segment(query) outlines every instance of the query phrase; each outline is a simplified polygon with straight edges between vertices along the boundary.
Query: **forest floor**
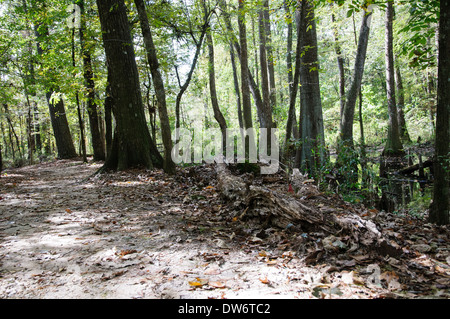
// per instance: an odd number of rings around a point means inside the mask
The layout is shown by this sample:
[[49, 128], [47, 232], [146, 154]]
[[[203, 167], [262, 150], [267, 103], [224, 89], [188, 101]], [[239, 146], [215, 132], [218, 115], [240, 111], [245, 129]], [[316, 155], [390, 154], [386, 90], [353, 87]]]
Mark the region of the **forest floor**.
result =
[[[340, 298], [450, 298], [450, 228], [435, 226], [409, 216], [399, 216], [346, 203], [336, 195], [323, 195], [321, 205], [333, 210], [350, 210], [364, 218], [371, 218], [384, 235], [403, 252], [400, 256], [381, 256], [353, 246], [346, 238], [315, 233], [303, 233], [285, 229], [263, 229], [252, 221], [241, 220], [242, 205], [223, 201], [217, 189], [215, 172], [213, 166], [200, 166], [183, 169], [175, 176], [169, 176], [160, 171], [137, 170], [99, 175], [93, 175], [102, 165], [93, 163], [87, 164], [77, 161], [60, 160], [4, 171], [0, 178], [0, 298], [127, 298]], [[253, 181], [288, 192], [288, 184], [281, 175]], [[308, 240], [308, 247], [301, 244]]]

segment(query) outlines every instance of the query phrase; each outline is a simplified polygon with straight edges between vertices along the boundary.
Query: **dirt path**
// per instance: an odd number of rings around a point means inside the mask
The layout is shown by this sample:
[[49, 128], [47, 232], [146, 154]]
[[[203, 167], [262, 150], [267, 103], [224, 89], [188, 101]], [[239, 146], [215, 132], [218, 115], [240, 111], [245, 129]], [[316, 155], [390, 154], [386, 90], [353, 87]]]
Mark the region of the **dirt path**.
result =
[[74, 161], [58, 161], [8, 171], [0, 177], [0, 298], [318, 298], [370, 298], [388, 295], [399, 288], [385, 280], [382, 285], [374, 275], [381, 275], [363, 259], [337, 267], [326, 263], [313, 266], [305, 265], [305, 258], [291, 247], [282, 235], [277, 243], [264, 241], [242, 227], [238, 227], [223, 212], [222, 203], [208, 179], [199, 184], [199, 176], [189, 185], [189, 178], [168, 177], [159, 171], [136, 171], [91, 177], [100, 166]]

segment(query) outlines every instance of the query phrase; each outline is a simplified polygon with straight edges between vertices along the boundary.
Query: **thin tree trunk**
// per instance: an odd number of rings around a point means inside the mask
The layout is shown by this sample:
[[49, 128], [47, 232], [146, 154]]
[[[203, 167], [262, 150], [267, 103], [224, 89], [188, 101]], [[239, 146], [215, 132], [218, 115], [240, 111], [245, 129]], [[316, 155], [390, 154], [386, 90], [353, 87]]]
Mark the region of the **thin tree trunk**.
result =
[[295, 139], [299, 139], [299, 132], [297, 127], [296, 114], [295, 110], [296, 100], [299, 88], [300, 67], [301, 63], [302, 43], [298, 40], [300, 39], [301, 25], [301, 14], [299, 5], [297, 5], [296, 14], [295, 12], [296, 18], [297, 46], [296, 48], [295, 63], [295, 70], [294, 74], [292, 78], [292, 83], [290, 86], [289, 107], [289, 111], [287, 123], [286, 134], [286, 140], [285, 144], [288, 145], [288, 142], [291, 135], [290, 131], [294, 131], [293, 135]]
[[[249, 68], [247, 71], [248, 75], [247, 77], [248, 79], [250, 89], [256, 106], [258, 118], [260, 123], [260, 127], [265, 127], [264, 120], [263, 115], [262, 117], [263, 111], [263, 103], [260, 91], [258, 86]], [[224, 18], [227, 31], [233, 39], [235, 37], [234, 32], [229, 14], [227, 11], [226, 4], [224, 0], [219, 0], [219, 6], [221, 7], [223, 16]], [[238, 55], [239, 59], [241, 59], [241, 47], [238, 41], [234, 40], [232, 43]], [[248, 65], [248, 61], [246, 64]]]
[[[239, 0], [238, 15], [239, 36], [240, 50], [241, 80], [242, 100], [243, 114], [244, 130], [253, 129], [252, 118], [251, 105], [251, 101], [249, 85], [249, 76], [250, 74], [248, 66], [247, 36], [246, 32], [245, 5], [245, 0]], [[246, 158], [248, 158], [249, 150], [251, 149], [255, 142], [251, 137], [251, 135], [246, 135], [245, 138], [246, 143], [245, 150]]]
[[404, 111], [405, 101], [403, 83], [400, 68], [398, 65], [396, 68], [395, 75], [395, 79], [397, 92], [398, 104], [397, 102], [398, 119], [400, 131], [400, 135], [401, 139], [405, 142], [411, 142], [411, 140], [408, 131], [405, 119]]
[[208, 53], [209, 63], [208, 67], [209, 73], [209, 85], [210, 95], [214, 116], [220, 127], [222, 135], [223, 146], [223, 150], [227, 149], [226, 148], [226, 132], [227, 126], [226, 121], [219, 107], [216, 89], [215, 74], [214, 48], [212, 36], [210, 30], [206, 35], [208, 47]]
[[393, 0], [387, 0], [385, 35], [385, 50], [386, 72], [387, 96], [389, 120], [388, 127], [388, 134], [386, 144], [382, 154], [388, 156], [392, 155], [395, 156], [404, 154], [399, 132], [400, 133], [397, 115], [397, 109], [395, 95], [395, 80], [394, 76], [395, 72], [394, 68], [393, 49]]
[[87, 94], [87, 109], [90, 126], [91, 137], [93, 152], [93, 157], [94, 161], [100, 161], [105, 160], [106, 156], [105, 151], [105, 146], [102, 138], [98, 112], [97, 108], [97, 104], [95, 100], [95, 90], [94, 75], [92, 65], [91, 51], [84, 34], [86, 30], [86, 21], [84, 6], [84, 0], [77, 0], [76, 3], [80, 8], [81, 14], [81, 22], [79, 31], [79, 35], [81, 46], [81, 50], [83, 65], [83, 72]]
[[[159, 68], [159, 64], [153, 39], [146, 11], [144, 0], [135, 0], [135, 2], [138, 13], [147, 54], [148, 61], [149, 63], [156, 95], [158, 102], [158, 108], [161, 126], [161, 131], [164, 148], [164, 171], [169, 174], [175, 174], [175, 165], [171, 157], [171, 153], [173, 144], [171, 134], [170, 123], [167, 110], [166, 99], [164, 84]], [[177, 111], [179, 108], [179, 99], [177, 95]], [[179, 125], [179, 117], [177, 117], [177, 125]], [[194, 62], [196, 62], [196, 58], [194, 58]]]
[[343, 145], [353, 147], [353, 121], [355, 110], [356, 102], [361, 85], [368, 44], [370, 29], [372, 14], [372, 5], [368, 5], [370, 6], [364, 11], [360, 30], [359, 37], [352, 82], [346, 96], [346, 101], [342, 115], [340, 128], [341, 134], [341, 141]]
[[342, 118], [345, 106], [345, 75], [344, 58], [342, 52], [342, 51], [339, 40], [339, 35], [338, 30], [336, 25], [335, 16], [333, 12], [331, 16], [332, 19], [335, 45], [334, 45], [337, 58], [337, 62], [339, 71], [339, 86], [340, 108], [340, 117]]
[[[266, 39], [267, 41], [265, 18], [265, 13], [267, 2], [266, 0], [263, 6], [260, 7], [259, 12], [259, 52], [261, 71], [261, 83], [263, 100], [263, 104], [262, 115], [264, 119], [262, 127], [268, 129], [272, 128], [272, 118], [271, 95], [269, 83], [269, 70], [267, 52]], [[270, 134], [268, 134], [268, 139], [270, 144]], [[270, 145], [268, 145], [268, 150], [270, 150]]]
[[269, 0], [264, 0], [263, 5], [263, 18], [265, 33], [264, 31], [267, 63], [267, 67], [269, 79], [269, 84], [270, 92], [269, 90], [270, 106], [272, 113], [276, 106], [276, 102], [277, 98], [276, 93], [275, 72], [274, 67], [275, 63], [274, 62], [274, 58], [272, 46], [271, 30], [270, 21], [270, 17]]
[[[84, 132], [84, 122], [82, 116], [79, 97], [79, 94], [78, 89], [75, 93], [76, 102], [77, 108], [78, 121], [79, 123], [80, 135], [81, 153], [83, 158], [83, 162], [87, 163], [87, 156], [85, 139]], [[75, 27], [72, 31], [72, 64], [74, 68], [76, 67], [75, 50]]]

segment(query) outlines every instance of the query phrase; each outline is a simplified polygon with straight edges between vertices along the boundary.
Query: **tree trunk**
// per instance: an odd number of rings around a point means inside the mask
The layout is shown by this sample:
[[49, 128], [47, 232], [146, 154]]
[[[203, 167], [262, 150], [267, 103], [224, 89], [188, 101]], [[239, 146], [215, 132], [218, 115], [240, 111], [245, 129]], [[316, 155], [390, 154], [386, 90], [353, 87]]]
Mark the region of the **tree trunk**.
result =
[[387, 0], [385, 23], [385, 53], [386, 75], [386, 88], [389, 118], [387, 139], [384, 149], [380, 158], [380, 177], [387, 179], [381, 183], [383, 195], [382, 196], [386, 208], [389, 211], [395, 210], [402, 201], [402, 183], [394, 180], [390, 180], [389, 175], [390, 171], [396, 171], [403, 166], [403, 160], [404, 152], [400, 136], [400, 132], [398, 122], [395, 94], [395, 87], [393, 49], [393, 7], [392, 0]]
[[[80, 139], [79, 143], [81, 148], [80, 153], [81, 153], [83, 158], [83, 162], [87, 163], [87, 156], [85, 139], [84, 132], [84, 121], [83, 121], [81, 109], [78, 90], [76, 90], [75, 94], [77, 109], [77, 113], [80, 132]], [[72, 31], [72, 65], [75, 69], [76, 65], [75, 52], [75, 27]]]
[[148, 61], [149, 63], [156, 95], [158, 102], [158, 110], [160, 119], [162, 139], [164, 146], [164, 171], [169, 174], [175, 174], [175, 165], [171, 157], [171, 153], [173, 144], [171, 134], [170, 122], [168, 116], [166, 98], [164, 83], [160, 72], [158, 59], [146, 11], [144, 0], [135, 0], [135, 2], [138, 13], [147, 54]]
[[346, 101], [341, 120], [340, 130], [341, 132], [341, 141], [343, 145], [353, 147], [353, 124], [356, 102], [361, 85], [362, 78], [364, 71], [364, 66], [366, 57], [372, 14], [372, 5], [369, 6], [363, 13], [363, 17], [360, 31], [353, 75], [353, 80], [347, 93], [346, 97]]
[[301, 2], [301, 27], [298, 41], [302, 44], [302, 53], [300, 71], [300, 130], [300, 135], [301, 145], [297, 152], [296, 161], [296, 166], [300, 167], [304, 170], [314, 174], [316, 171], [325, 160], [325, 154], [324, 131], [320, 91], [319, 76], [319, 70], [316, 29], [314, 17], [314, 5], [310, 0]]
[[438, 83], [438, 95], [436, 121], [435, 153], [434, 176], [434, 186], [433, 203], [430, 212], [429, 221], [441, 225], [446, 225], [450, 223], [450, 147], [450, 82], [447, 80], [450, 79], [450, 3], [447, 1], [440, 1], [439, 41]]
[[[286, 145], [288, 145], [288, 141], [290, 137], [292, 129], [293, 133], [294, 139], [299, 139], [299, 132], [297, 127], [295, 107], [299, 87], [300, 67], [301, 63], [302, 43], [298, 40], [300, 39], [301, 25], [301, 13], [299, 4], [298, 3], [295, 15], [296, 15], [296, 21], [297, 43], [295, 59], [295, 70], [290, 87], [289, 104], [289, 111], [287, 123], [286, 134]], [[285, 151], [288, 152], [288, 150]]]
[[222, 135], [223, 149], [224, 151], [226, 148], [226, 132], [227, 126], [226, 121], [219, 107], [216, 89], [215, 76], [214, 48], [212, 36], [210, 30], [206, 35], [208, 47], [208, 53], [209, 63], [208, 67], [209, 73], [209, 83], [210, 95], [214, 116], [221, 130]]
[[[238, 14], [239, 36], [240, 50], [241, 82], [242, 104], [243, 110], [243, 114], [244, 130], [253, 129], [252, 118], [251, 105], [251, 101], [249, 85], [249, 76], [250, 74], [248, 64], [247, 36], [246, 32], [245, 5], [245, 0], [239, 0]], [[248, 158], [249, 150], [255, 145], [255, 141], [253, 140], [251, 135], [245, 135], [245, 144], [244, 148], [245, 150], [246, 158]]]
[[[54, 86], [47, 88], [46, 98], [48, 103], [50, 117], [56, 143], [59, 159], [69, 159], [77, 156], [66, 115], [64, 103], [63, 99], [56, 97], [52, 98], [53, 93], [56, 91]], [[37, 38], [36, 42], [38, 55], [41, 56], [44, 54], [44, 50], [42, 46], [43, 37], [48, 36], [49, 33], [46, 25], [40, 26], [35, 25], [35, 31]]]
[[[272, 129], [272, 104], [270, 83], [269, 74], [269, 66], [267, 52], [267, 33], [266, 20], [266, 10], [268, 10], [268, 0], [265, 0], [263, 5], [260, 6], [258, 19], [259, 25], [259, 52], [261, 71], [261, 82], [263, 101], [262, 117], [264, 118], [261, 128]], [[266, 145], [267, 145], [267, 154], [270, 154], [271, 150], [271, 140], [270, 131], [268, 130]]]
[[93, 157], [94, 161], [100, 161], [105, 160], [106, 156], [105, 151], [105, 146], [102, 138], [97, 108], [97, 104], [95, 100], [95, 90], [94, 75], [92, 65], [91, 51], [90, 46], [87, 42], [84, 34], [86, 30], [86, 18], [84, 12], [84, 0], [79, 0], [75, 2], [81, 8], [81, 22], [79, 31], [79, 35], [81, 46], [81, 51], [83, 63], [83, 72], [87, 94], [87, 108], [91, 134], [91, 138], [93, 150]]
[[[265, 127], [264, 120], [263, 115], [262, 117], [263, 111], [263, 102], [259, 88], [249, 68], [246, 73], [248, 73], [247, 77], [248, 79], [248, 84], [256, 106], [258, 118], [260, 123], [260, 127]], [[238, 55], [239, 59], [241, 59], [241, 46], [237, 40], [234, 40], [235, 38], [234, 32], [229, 14], [227, 11], [226, 4], [224, 0], [219, 0], [219, 6], [221, 7], [223, 16], [224, 18], [226, 27], [229, 34], [233, 39], [232, 43]], [[248, 68], [248, 60], [246, 64]], [[247, 58], [249, 53], [246, 53]], [[245, 120], [242, 121], [245, 122]]]
[[395, 79], [397, 92], [398, 104], [397, 102], [398, 119], [400, 132], [400, 136], [402, 140], [402, 141], [407, 143], [412, 141], [411, 140], [408, 131], [405, 119], [404, 111], [405, 101], [403, 83], [400, 68], [398, 65], [396, 68], [395, 75]]
[[340, 117], [342, 118], [345, 106], [345, 74], [344, 59], [339, 41], [339, 35], [338, 30], [336, 24], [335, 17], [334, 13], [332, 13], [331, 18], [332, 18], [334, 38], [335, 42], [335, 52], [337, 57], [337, 61], [339, 72], [339, 87], [340, 109]]
[[385, 156], [400, 156], [404, 155], [403, 147], [400, 138], [400, 133], [397, 114], [397, 109], [395, 95], [395, 80], [394, 76], [395, 72], [394, 68], [393, 49], [393, 7], [392, 0], [387, 0], [386, 16], [385, 21], [386, 24], [385, 29], [385, 56], [386, 72], [387, 96], [389, 120], [388, 127], [388, 134], [386, 144], [382, 154]]
[[133, 43], [130, 32], [126, 6], [123, 0], [97, 0], [97, 4], [103, 36], [103, 42], [107, 61], [110, 72], [110, 82], [113, 101], [113, 111], [116, 122], [116, 127], [111, 152], [104, 165], [102, 170], [124, 170], [134, 167], [141, 167], [152, 168], [153, 166], [162, 167], [163, 160], [152, 141], [147, 127], [140, 88], [138, 71], [136, 63]]
[[271, 34], [269, 0], [264, 0], [263, 5], [263, 18], [265, 33], [264, 31], [265, 41], [265, 45], [267, 62], [267, 66], [269, 81], [269, 90], [270, 106], [271, 111], [272, 113], [276, 106], [277, 95], [276, 97], [275, 71], [274, 68], [275, 63], [274, 62], [274, 57], [272, 47], [272, 41]]
[[[292, 17], [290, 9], [286, 1], [285, 0], [284, 5], [287, 17], [287, 53], [286, 57], [287, 71], [289, 90], [289, 97], [293, 96], [295, 89], [295, 98], [297, 93], [298, 87], [298, 82], [294, 88], [294, 78], [292, 58], [293, 25], [292, 21]], [[298, 137], [298, 130], [296, 116], [295, 103], [295, 99], [294, 99], [293, 103], [289, 102], [289, 106], [288, 117], [286, 127], [286, 137], [285, 144], [287, 148], [288, 144], [292, 134], [296, 140]], [[286, 148], [286, 153], [288, 150]]]

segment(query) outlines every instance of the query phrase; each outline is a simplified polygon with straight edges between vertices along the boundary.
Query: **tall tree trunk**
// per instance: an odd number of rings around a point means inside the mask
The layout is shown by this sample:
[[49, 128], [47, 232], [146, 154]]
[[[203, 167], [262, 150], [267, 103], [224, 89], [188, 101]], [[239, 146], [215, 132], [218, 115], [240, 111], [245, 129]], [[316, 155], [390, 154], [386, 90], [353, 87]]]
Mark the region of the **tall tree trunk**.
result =
[[395, 210], [402, 201], [402, 184], [398, 182], [389, 180], [389, 171], [400, 169], [403, 165], [403, 160], [404, 152], [401, 140], [397, 114], [397, 110], [395, 94], [395, 74], [393, 52], [393, 0], [387, 0], [385, 20], [385, 53], [386, 75], [386, 88], [389, 118], [387, 139], [384, 149], [380, 158], [380, 177], [386, 179], [381, 184], [383, 193], [382, 198], [386, 209], [389, 211]]
[[154, 86], [158, 102], [158, 109], [161, 126], [161, 133], [164, 146], [164, 171], [169, 174], [175, 174], [175, 165], [171, 157], [171, 153], [173, 144], [171, 134], [170, 122], [168, 116], [166, 98], [164, 83], [160, 72], [158, 59], [149, 23], [144, 1], [142, 0], [135, 0], [135, 2], [139, 17], [143, 36], [146, 49]]
[[[56, 89], [53, 84], [52, 87], [47, 87], [46, 97], [48, 104], [50, 117], [59, 158], [62, 159], [69, 159], [77, 156], [70, 130], [65, 110], [64, 99], [55, 97], [53, 100], [52, 96]], [[35, 32], [37, 37], [36, 42], [38, 55], [41, 56], [44, 54], [44, 50], [42, 46], [43, 41], [45, 36], [46, 38], [49, 34], [47, 26], [44, 24], [39, 26], [35, 24]], [[39, 2], [45, 10], [45, 5], [43, 1], [39, 1]]]
[[236, 98], [238, 117], [239, 127], [242, 129], [244, 126], [243, 121], [243, 117], [241, 101], [241, 96], [239, 87], [239, 83], [237, 70], [235, 56], [233, 44], [230, 41], [230, 57], [232, 66], [233, 76], [234, 89]]
[[290, 84], [289, 107], [289, 111], [287, 123], [286, 134], [286, 144], [287, 146], [291, 133], [289, 132], [294, 131], [293, 135], [295, 139], [299, 139], [299, 132], [297, 127], [296, 114], [295, 110], [296, 100], [299, 88], [299, 83], [300, 71], [302, 48], [302, 43], [298, 40], [300, 39], [301, 25], [301, 15], [300, 4], [298, 1], [297, 8], [295, 14], [296, 18], [296, 22], [297, 44], [295, 58], [295, 71], [292, 78], [292, 84]]
[[129, 168], [142, 166], [149, 168], [163, 166], [163, 160], [152, 141], [148, 129], [145, 117], [139, 81], [139, 75], [136, 63], [133, 43], [130, 32], [126, 6], [123, 0], [97, 0], [97, 4], [103, 36], [103, 42], [107, 61], [110, 72], [110, 82], [113, 101], [113, 111], [116, 122], [116, 127], [111, 152], [103, 166], [103, 170], [125, 170]]
[[383, 151], [383, 155], [388, 156], [395, 156], [404, 154], [402, 143], [400, 139], [400, 133], [397, 114], [397, 110], [395, 94], [395, 80], [394, 76], [395, 72], [393, 53], [393, 0], [387, 0], [385, 23], [385, 54], [386, 74], [387, 96], [389, 120], [388, 127], [388, 134], [385, 147]]
[[300, 135], [301, 145], [297, 152], [296, 161], [296, 166], [300, 167], [304, 170], [314, 174], [316, 171], [325, 160], [325, 154], [324, 131], [320, 90], [318, 55], [316, 29], [314, 14], [314, 3], [309, 0], [301, 2], [301, 24], [299, 40], [303, 45], [302, 50], [300, 73], [300, 130]]
[[270, 21], [270, 17], [269, 0], [264, 0], [263, 5], [263, 19], [265, 32], [264, 33], [265, 39], [265, 43], [267, 62], [267, 67], [269, 79], [269, 84], [270, 90], [269, 94], [270, 100], [270, 106], [272, 113], [275, 108], [277, 98], [276, 94], [275, 73], [274, 67], [275, 63], [272, 46], [272, 42]]
[[[296, 87], [294, 89], [294, 78], [292, 56], [293, 29], [292, 15], [289, 6], [286, 0], [284, 2], [284, 8], [286, 13], [287, 25], [287, 41], [286, 39], [287, 47], [287, 52], [286, 59], [287, 71], [289, 90], [289, 97], [293, 96], [293, 92], [295, 89], [295, 97], [298, 89], [298, 82]], [[285, 145], [288, 146], [288, 142], [293, 133], [294, 138], [298, 139], [298, 131], [295, 108], [295, 101], [289, 104], [289, 108], [286, 129], [286, 138]]]
[[334, 38], [335, 42], [335, 52], [337, 57], [337, 61], [339, 72], [339, 87], [340, 109], [340, 117], [342, 118], [345, 106], [345, 75], [344, 58], [342, 52], [342, 51], [339, 40], [339, 35], [338, 30], [336, 24], [335, 17], [334, 13], [332, 13], [331, 18], [332, 18]]
[[[259, 88], [249, 68], [247, 71], [248, 75], [247, 76], [251, 93], [253, 97], [255, 105], [256, 105], [257, 113], [261, 128], [264, 127], [264, 119], [262, 115], [263, 113], [263, 102]], [[222, 14], [224, 18], [227, 31], [232, 38], [235, 39], [234, 31], [231, 22], [230, 16], [227, 10], [226, 4], [224, 0], [219, 0], [219, 5], [222, 10]], [[240, 60], [241, 58], [241, 47], [238, 40], [233, 40], [232, 43], [236, 52]], [[248, 60], [246, 64], [248, 68]], [[247, 55], [248, 58], [248, 52]]]
[[430, 212], [429, 221], [441, 225], [446, 225], [450, 223], [450, 122], [450, 82], [447, 80], [450, 79], [450, 3], [447, 1], [440, 1], [439, 39], [438, 81], [438, 93], [436, 123], [435, 152], [434, 177], [434, 186], [433, 203]]
[[[83, 162], [87, 163], [87, 155], [85, 138], [84, 133], [84, 121], [83, 121], [81, 109], [78, 90], [76, 90], [75, 94], [77, 109], [78, 120], [80, 132], [80, 137], [81, 153], [83, 158]], [[75, 27], [72, 31], [72, 65], [75, 69], [76, 66], [75, 51]]]
[[[265, 11], [268, 10], [268, 0], [265, 0], [262, 6], [260, 6], [258, 19], [259, 25], [259, 52], [261, 71], [261, 86], [262, 90], [263, 102], [262, 116], [264, 119], [261, 128], [272, 129], [272, 115], [271, 96], [271, 92], [269, 82], [269, 71], [267, 51], [267, 36], [266, 32], [267, 30], [265, 20], [266, 18]], [[268, 155], [271, 151], [271, 137], [270, 132], [268, 129], [267, 140], [267, 147]]]
[[362, 78], [364, 71], [364, 67], [366, 56], [369, 37], [372, 14], [372, 5], [369, 5], [363, 13], [362, 23], [361, 25], [359, 37], [352, 82], [346, 96], [346, 101], [343, 112], [340, 125], [341, 141], [343, 145], [353, 147], [353, 121], [355, 110], [356, 102], [361, 85]]
[[101, 161], [106, 159], [105, 151], [105, 146], [102, 138], [97, 108], [97, 104], [95, 100], [95, 90], [94, 75], [92, 66], [92, 62], [90, 44], [88, 44], [85, 38], [86, 25], [84, 11], [84, 0], [77, 0], [76, 2], [81, 10], [81, 22], [79, 32], [83, 65], [83, 72], [87, 94], [87, 109], [90, 126], [91, 138], [93, 150], [93, 157], [94, 161]]
[[226, 121], [219, 107], [216, 89], [215, 74], [214, 48], [212, 36], [210, 30], [206, 35], [208, 47], [208, 55], [209, 63], [208, 67], [209, 73], [209, 85], [210, 95], [214, 116], [221, 130], [222, 135], [223, 147], [224, 151], [226, 148], [226, 132], [227, 126]]
[[[240, 48], [241, 84], [243, 114], [244, 130], [253, 129], [251, 106], [251, 101], [249, 85], [249, 77], [250, 73], [248, 65], [247, 35], [246, 33], [245, 4], [245, 0], [239, 0], [238, 13], [239, 38]], [[248, 156], [250, 148], [254, 145], [255, 141], [253, 140], [251, 135], [246, 135], [245, 138], [246, 143], [245, 150], [246, 157]]]
[[405, 101], [403, 83], [400, 68], [401, 67], [397, 66], [395, 72], [395, 78], [397, 93], [396, 97], [397, 95], [398, 100], [397, 105], [398, 119], [400, 132], [400, 136], [402, 140], [402, 141], [407, 143], [412, 141], [411, 140], [408, 131], [405, 119], [404, 111]]

